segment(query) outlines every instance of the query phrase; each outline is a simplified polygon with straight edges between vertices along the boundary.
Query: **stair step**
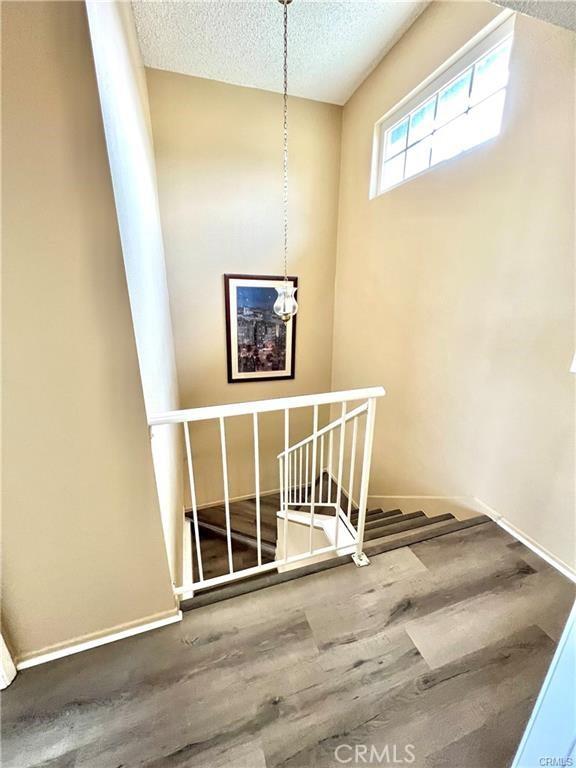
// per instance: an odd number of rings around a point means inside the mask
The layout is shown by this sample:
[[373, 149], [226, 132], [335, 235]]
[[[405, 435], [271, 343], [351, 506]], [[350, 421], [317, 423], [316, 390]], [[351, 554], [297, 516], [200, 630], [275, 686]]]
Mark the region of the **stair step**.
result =
[[[192, 610], [235, 597], [343, 565], [351, 565], [350, 555], [344, 555], [280, 573], [270, 572], [200, 592], [192, 598], [180, 602], [181, 611]], [[461, 521], [457, 520], [437, 522], [438, 518], [428, 518], [435, 524], [420, 527], [416, 530], [405, 532], [370, 545], [366, 544], [364, 551], [370, 557], [389, 551], [478, 525], [492, 522], [490, 518], [484, 515]]]
[[393, 525], [400, 522], [425, 517], [424, 511], [419, 511], [392, 517], [384, 518], [374, 518], [366, 520], [365, 529], [367, 531], [382, 526], [386, 526]]
[[[257, 538], [231, 529], [230, 535], [231, 540], [257, 550], [258, 546]], [[219, 538], [227, 539], [227, 529], [222, 527], [199, 521], [198, 526], [201, 531], [206, 531]], [[276, 552], [276, 546], [268, 542], [261, 539], [261, 546], [262, 552], [270, 556], [274, 559]], [[192, 521], [190, 521], [192, 528], [192, 534], [194, 537], [194, 530]]]
[[366, 530], [364, 540], [368, 541], [381, 538], [389, 535], [419, 528], [450, 520], [454, 520], [454, 516], [448, 513], [431, 518], [424, 516], [419, 516], [414, 519], [403, 520], [399, 522], [395, 522]]
[[[387, 518], [392, 517], [396, 517], [402, 515], [402, 511], [400, 509], [396, 509], [385, 511], [381, 509], [374, 509], [366, 512], [366, 521], [374, 519]], [[352, 512], [351, 519], [353, 523], [356, 523], [358, 519], [358, 511]]]
[[465, 520], [454, 519], [449, 521], [437, 522], [439, 518], [429, 518], [431, 525], [421, 526], [417, 529], [381, 539], [380, 541], [365, 544], [364, 550], [365, 554], [370, 557], [403, 547], [426, 541], [437, 537], [480, 525], [493, 522], [488, 516], [481, 515]]
[[224, 600], [249, 593], [326, 570], [342, 565], [351, 563], [350, 555], [344, 555], [280, 573], [276, 572], [270, 572], [240, 580], [240, 581], [209, 589], [200, 592], [192, 598], [180, 602], [180, 607], [182, 611], [192, 610]]
[[[244, 509], [239, 509], [240, 504], [236, 503], [231, 509], [230, 519], [232, 532], [244, 535], [256, 540], [256, 515], [255, 500], [247, 500], [243, 505]], [[261, 540], [275, 547], [276, 543], [276, 512], [279, 508], [279, 500], [275, 497], [261, 497]], [[211, 525], [226, 533], [226, 513], [223, 506], [219, 505], [197, 511], [199, 524]], [[193, 520], [193, 510], [187, 509], [185, 513], [188, 519]]]

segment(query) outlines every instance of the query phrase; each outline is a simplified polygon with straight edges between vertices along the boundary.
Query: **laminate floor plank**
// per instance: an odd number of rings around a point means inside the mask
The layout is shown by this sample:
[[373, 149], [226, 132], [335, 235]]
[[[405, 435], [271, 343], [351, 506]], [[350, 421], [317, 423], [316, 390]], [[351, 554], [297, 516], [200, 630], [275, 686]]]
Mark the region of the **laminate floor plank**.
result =
[[[566, 599], [566, 607], [574, 603], [575, 591], [574, 584], [565, 580], [565, 584], [558, 584], [558, 578], [551, 585], [548, 574], [533, 572], [522, 578], [510, 578], [496, 589], [471, 596], [467, 601], [448, 605], [442, 609], [409, 621], [406, 626], [406, 630], [431, 667], [441, 666], [463, 654], [477, 650], [518, 630], [527, 624], [546, 625], [550, 620], [551, 613], [557, 610], [562, 611], [562, 604], [552, 608], [548, 600], [542, 600], [542, 595], [547, 593], [554, 599], [559, 591]], [[521, 573], [526, 573], [523, 565]]]
[[[448, 537], [439, 537], [433, 540], [411, 545], [411, 549], [427, 567], [433, 573], [451, 570], [458, 573], [467, 568], [481, 566], [488, 567], [494, 561], [514, 553], [509, 545], [515, 541], [510, 535], [494, 523], [488, 523], [477, 527], [467, 528], [453, 533]], [[531, 563], [531, 552], [521, 544], [515, 551], [521, 559]], [[541, 568], [543, 561], [537, 557], [537, 570]]]
[[[460, 619], [469, 627], [475, 626], [475, 619], [468, 606], [478, 595], [503, 593], [502, 603], [518, 584], [536, 574], [532, 567], [515, 557], [508, 562], [501, 562], [493, 573], [481, 568], [463, 571], [457, 580], [452, 573], [447, 579], [428, 573], [426, 578], [415, 577], [358, 595], [352, 604], [341, 602], [334, 605], [322, 605], [306, 612], [311, 627], [320, 649], [324, 650], [335, 645], [348, 645], [360, 638], [377, 636], [399, 626], [418, 626], [417, 620], [421, 618], [423, 627], [429, 617], [431, 622], [443, 617], [442, 611], [461, 611]], [[442, 646], [442, 639], [433, 635], [427, 639], [433, 649]], [[439, 631], [444, 631], [443, 625]]]
[[352, 605], [363, 594], [370, 594], [380, 588], [384, 588], [404, 579], [422, 577], [427, 573], [427, 569], [409, 548], [404, 547], [375, 557], [371, 566], [359, 569], [350, 561], [347, 565], [268, 588], [256, 593], [251, 593], [193, 611], [186, 618], [194, 624], [204, 625], [208, 621], [218, 627], [232, 623], [236, 624], [265, 619], [268, 615], [273, 615], [281, 606], [283, 610], [305, 609], [314, 606], [331, 606], [348, 600]]
[[[373, 748], [381, 755], [388, 747], [391, 764], [394, 751], [397, 758], [403, 757], [407, 746], [411, 747], [415, 768], [427, 768], [430, 760], [437, 760], [448, 753], [451, 747], [460, 743], [463, 753], [467, 737], [490, 724], [492, 720], [524, 703], [541, 684], [554, 649], [554, 643], [538, 627], [528, 627], [520, 633], [436, 670], [427, 672], [404, 684], [398, 685], [383, 695], [378, 704], [380, 712], [356, 727], [345, 730], [323, 741], [310, 750], [299, 750], [281, 765], [285, 768], [333, 768], [336, 764], [336, 749], [341, 757], [348, 759], [354, 755], [356, 746]], [[451, 768], [467, 768], [472, 764], [477, 768], [507, 768], [509, 762], [508, 736], [503, 744], [504, 755], [501, 761], [491, 760], [499, 744], [476, 743], [475, 763], [460, 760], [461, 754], [453, 754], [453, 761], [441, 764]], [[529, 716], [522, 709], [513, 721], [509, 719], [508, 728], [517, 744]], [[487, 727], [486, 738], [492, 738]]]
[[416, 768], [507, 768], [555, 648], [558, 634], [569, 612], [575, 586], [493, 525], [483, 525], [373, 557], [369, 568], [346, 565], [188, 612], [180, 623], [21, 672], [2, 696], [2, 768], [181, 768], [336, 768], [335, 749], [342, 744], [388, 748], [415, 745]]
[[451, 768], [456, 765], [468, 768], [490, 768], [501, 765], [506, 766], [510, 765], [513, 759], [519, 742], [534, 705], [534, 697], [531, 696], [508, 710], [505, 709], [487, 719], [484, 725], [451, 744], [428, 758], [425, 763], [426, 768]]

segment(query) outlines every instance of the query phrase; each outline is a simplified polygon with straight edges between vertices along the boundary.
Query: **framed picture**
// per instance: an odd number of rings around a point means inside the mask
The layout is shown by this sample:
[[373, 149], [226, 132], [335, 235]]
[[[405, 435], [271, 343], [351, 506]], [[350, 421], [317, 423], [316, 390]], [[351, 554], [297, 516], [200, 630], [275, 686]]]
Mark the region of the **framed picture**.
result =
[[[228, 381], [232, 383], [251, 381], [268, 381], [294, 378], [295, 366], [296, 315], [286, 324], [274, 313], [273, 306], [277, 297], [276, 288], [282, 286], [284, 278], [276, 276], [265, 276], [226, 274], [224, 278], [225, 292]], [[289, 283], [297, 289], [297, 277], [289, 277]]]

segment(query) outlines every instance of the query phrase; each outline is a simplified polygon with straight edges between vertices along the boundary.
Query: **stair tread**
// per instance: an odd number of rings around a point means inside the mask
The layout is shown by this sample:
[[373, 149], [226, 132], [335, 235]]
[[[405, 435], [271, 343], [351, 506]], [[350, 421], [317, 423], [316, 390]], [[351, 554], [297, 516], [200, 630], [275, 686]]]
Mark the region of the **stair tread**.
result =
[[[258, 546], [258, 542], [257, 537], [237, 531], [231, 529], [231, 539], [235, 541], [257, 550]], [[202, 531], [206, 531], [223, 539], [227, 539], [227, 532], [226, 528], [199, 521], [199, 527]], [[276, 550], [276, 543], [274, 543], [261, 539], [261, 545], [262, 551], [270, 555], [275, 556]], [[194, 530], [192, 527], [192, 534], [194, 537]]]
[[393, 516], [394, 517], [366, 519], [365, 530], [373, 529], [382, 526], [387, 526], [396, 524], [405, 520], [410, 520], [425, 517], [424, 511], [417, 511], [411, 513]]
[[429, 518], [433, 524], [424, 526], [375, 541], [367, 542], [364, 548], [365, 553], [369, 557], [380, 554], [398, 548], [422, 542], [436, 537], [479, 525], [492, 522], [491, 518], [482, 514], [476, 517], [463, 520], [455, 519], [437, 522], [437, 518]]
[[[200, 592], [193, 598], [181, 601], [180, 607], [184, 611], [193, 610], [207, 605], [262, 589], [343, 565], [351, 564], [350, 555], [344, 555], [281, 573], [270, 572]], [[492, 522], [487, 516], [481, 515], [462, 521], [456, 519], [438, 522], [432, 518], [433, 524], [405, 532], [365, 545], [364, 550], [369, 558], [382, 553], [414, 544], [471, 527]]]
[[416, 518], [402, 521], [366, 530], [364, 540], [369, 541], [386, 537], [394, 534], [427, 526], [446, 521], [455, 519], [453, 515], [449, 513], [435, 517], [420, 516]]
[[[373, 509], [366, 512], [366, 519], [396, 517], [403, 514], [400, 509], [394, 509], [385, 511], [381, 509]], [[358, 511], [353, 511], [351, 517], [352, 521], [356, 522], [358, 518]]]
[[[256, 519], [255, 504], [251, 506], [252, 499], [244, 503], [245, 509], [240, 509], [238, 503], [231, 504], [230, 520], [232, 532], [248, 536], [256, 540]], [[272, 546], [276, 545], [277, 530], [276, 525], [276, 513], [279, 508], [279, 502], [276, 497], [261, 497], [261, 541]], [[217, 528], [226, 533], [226, 514], [224, 506], [216, 506], [197, 511], [198, 521]], [[193, 510], [187, 509], [185, 514], [188, 519], [193, 520]]]

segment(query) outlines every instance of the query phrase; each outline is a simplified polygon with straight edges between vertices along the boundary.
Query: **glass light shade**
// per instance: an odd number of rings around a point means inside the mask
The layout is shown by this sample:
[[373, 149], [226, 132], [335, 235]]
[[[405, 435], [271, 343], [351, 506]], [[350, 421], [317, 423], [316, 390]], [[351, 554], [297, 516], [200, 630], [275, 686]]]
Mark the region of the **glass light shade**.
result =
[[274, 311], [284, 322], [288, 322], [298, 311], [298, 305], [295, 298], [296, 288], [288, 283], [285, 283], [283, 286], [276, 289], [278, 295], [274, 304]]

